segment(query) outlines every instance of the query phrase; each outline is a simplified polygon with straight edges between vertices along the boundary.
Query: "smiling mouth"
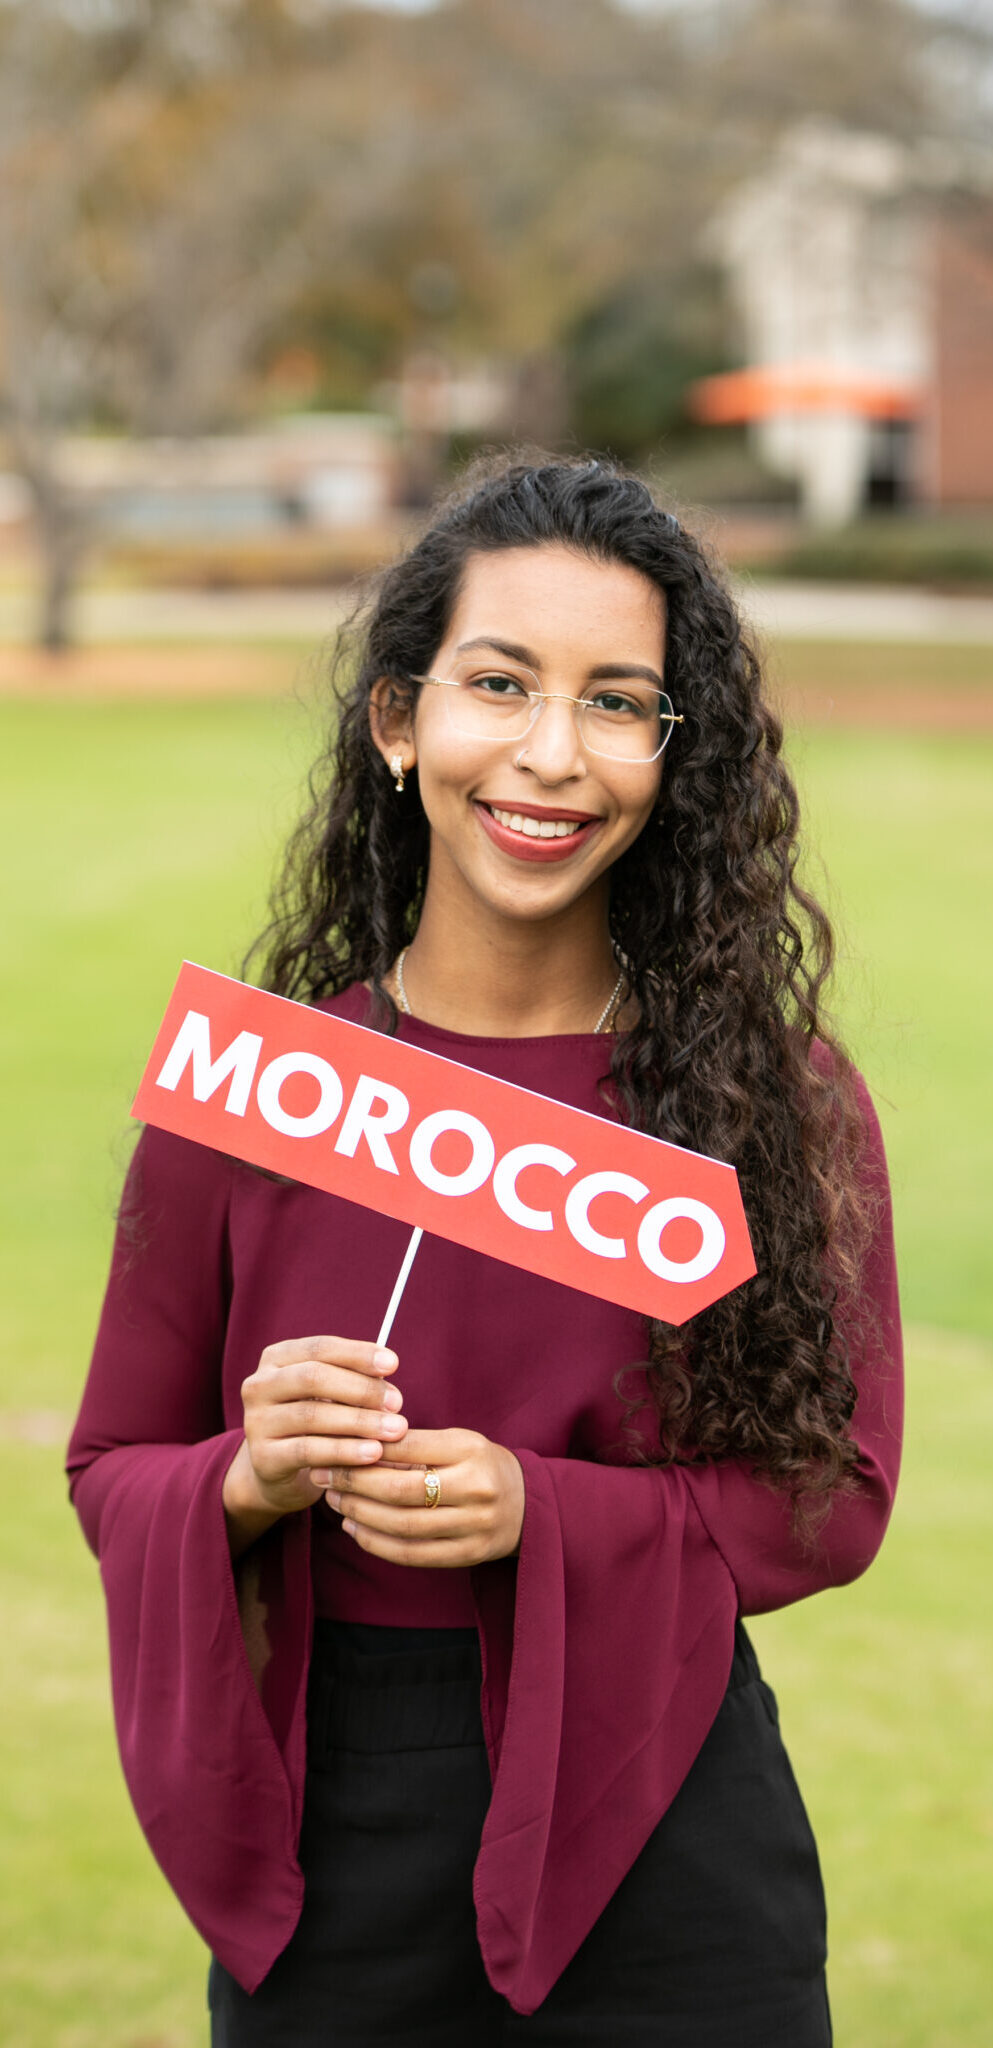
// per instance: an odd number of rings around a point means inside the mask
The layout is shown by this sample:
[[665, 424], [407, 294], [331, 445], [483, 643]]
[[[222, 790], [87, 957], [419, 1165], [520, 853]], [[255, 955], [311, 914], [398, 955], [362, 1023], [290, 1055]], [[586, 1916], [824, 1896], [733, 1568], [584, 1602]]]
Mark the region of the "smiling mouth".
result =
[[540, 819], [536, 816], [491, 805], [483, 805], [503, 828], [523, 833], [526, 837], [546, 839], [572, 838], [590, 820], [582, 821], [564, 818]]
[[475, 799], [475, 809], [487, 836], [505, 853], [519, 860], [545, 862], [567, 859], [576, 853], [605, 822], [602, 818], [583, 812], [503, 804]]

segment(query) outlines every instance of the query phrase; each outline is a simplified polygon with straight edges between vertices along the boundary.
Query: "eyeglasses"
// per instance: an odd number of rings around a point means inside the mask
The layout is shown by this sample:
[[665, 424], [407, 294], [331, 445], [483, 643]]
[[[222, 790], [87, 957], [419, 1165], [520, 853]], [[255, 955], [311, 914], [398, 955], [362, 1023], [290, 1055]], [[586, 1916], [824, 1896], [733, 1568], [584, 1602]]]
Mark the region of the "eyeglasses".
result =
[[592, 754], [614, 760], [640, 764], [652, 762], [662, 754], [676, 723], [683, 723], [665, 692], [638, 680], [597, 684], [583, 698], [542, 691], [538, 677], [527, 668], [487, 666], [477, 661], [455, 663], [448, 676], [422, 675], [411, 680], [444, 689], [450, 724], [461, 736], [480, 742], [508, 743], [523, 739], [533, 727], [547, 703], [561, 701], [571, 706], [583, 746]]

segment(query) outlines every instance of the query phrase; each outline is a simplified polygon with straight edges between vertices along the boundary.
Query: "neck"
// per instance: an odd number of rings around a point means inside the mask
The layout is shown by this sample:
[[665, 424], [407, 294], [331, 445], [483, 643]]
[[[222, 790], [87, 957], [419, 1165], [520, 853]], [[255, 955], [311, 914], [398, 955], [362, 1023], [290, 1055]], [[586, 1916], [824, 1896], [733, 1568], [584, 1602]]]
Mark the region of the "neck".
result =
[[605, 895], [594, 903], [585, 899], [554, 920], [529, 921], [491, 917], [479, 907], [470, 927], [457, 928], [432, 901], [429, 886], [418, 929], [403, 963], [406, 991], [412, 1012], [425, 1022], [474, 1035], [505, 1037], [591, 1032], [616, 982], [618, 968], [608, 932]]

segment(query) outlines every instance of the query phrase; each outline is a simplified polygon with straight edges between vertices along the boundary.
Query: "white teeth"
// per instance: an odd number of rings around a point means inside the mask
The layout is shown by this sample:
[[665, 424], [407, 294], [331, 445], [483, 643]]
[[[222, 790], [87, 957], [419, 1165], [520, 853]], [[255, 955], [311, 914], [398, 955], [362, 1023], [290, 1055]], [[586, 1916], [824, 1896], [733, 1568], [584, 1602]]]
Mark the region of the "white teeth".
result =
[[577, 822], [565, 820], [541, 820], [491, 806], [492, 815], [504, 827], [530, 837], [547, 839], [573, 836], [581, 827]]

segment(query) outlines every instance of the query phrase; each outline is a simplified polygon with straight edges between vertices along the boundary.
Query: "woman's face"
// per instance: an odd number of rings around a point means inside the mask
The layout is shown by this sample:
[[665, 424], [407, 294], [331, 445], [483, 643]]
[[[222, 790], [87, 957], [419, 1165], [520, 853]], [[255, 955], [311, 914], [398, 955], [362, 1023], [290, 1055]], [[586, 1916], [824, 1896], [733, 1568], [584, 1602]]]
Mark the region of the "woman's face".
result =
[[[650, 681], [662, 687], [665, 638], [664, 600], [654, 584], [629, 566], [595, 561], [559, 543], [474, 554], [467, 563], [448, 632], [431, 665], [431, 674], [443, 679], [470, 665], [486, 677], [483, 690], [533, 688], [527, 669], [552, 698], [526, 734], [492, 740], [461, 731], [452, 716], [452, 689], [423, 686], [403, 758], [408, 769], [416, 761], [421, 799], [431, 827], [429, 887], [511, 919], [544, 919], [566, 910], [593, 890], [607, 895], [607, 872], [643, 829], [656, 801], [662, 775], [662, 759], [619, 759], [588, 750], [569, 699], [598, 698], [605, 715], [618, 713], [627, 687], [651, 704]], [[398, 749], [378, 741], [388, 758]]]

